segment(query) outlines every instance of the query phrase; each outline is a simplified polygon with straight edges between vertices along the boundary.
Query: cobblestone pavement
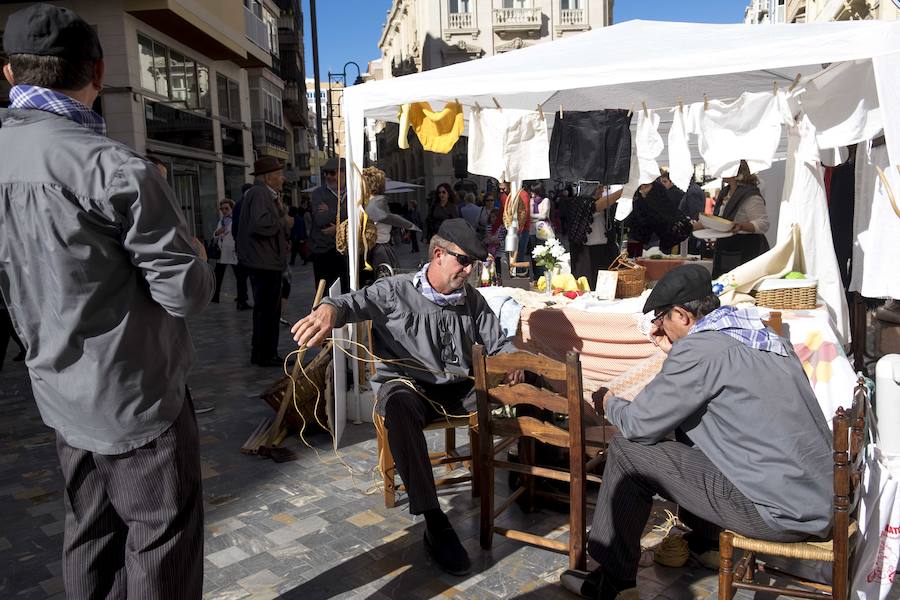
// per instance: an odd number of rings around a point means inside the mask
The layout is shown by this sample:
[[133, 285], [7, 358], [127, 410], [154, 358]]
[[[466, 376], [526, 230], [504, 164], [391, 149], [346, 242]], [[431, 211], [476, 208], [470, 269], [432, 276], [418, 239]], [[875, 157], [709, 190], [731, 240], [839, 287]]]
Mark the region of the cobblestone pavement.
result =
[[[221, 302], [189, 322], [199, 358], [189, 380], [196, 401], [214, 406], [213, 411], [198, 415], [206, 518], [204, 598], [211, 600], [290, 598], [309, 600], [324, 598], [511, 598], [572, 599], [557, 583], [566, 557], [498, 538], [491, 552], [481, 551], [478, 542], [478, 506], [466, 488], [442, 495], [441, 501], [474, 560], [473, 575], [463, 578], [446, 575], [434, 565], [422, 549], [423, 521], [408, 514], [404, 505], [386, 510], [380, 493], [372, 490], [376, 451], [373, 426], [348, 424], [340, 452], [356, 473], [352, 477], [331, 450], [331, 439], [323, 432], [308, 436], [315, 451], [290, 438], [284, 445], [298, 452], [299, 460], [280, 464], [239, 453], [240, 446], [260, 420], [273, 414], [257, 395], [276, 379], [279, 371], [249, 366], [250, 313], [234, 310], [234, 282], [228, 274]], [[8, 362], [0, 375], [0, 505], [4, 519], [0, 535], [0, 599], [64, 598], [60, 562], [63, 525], [62, 480], [54, 447], [54, 434], [39, 419], [23, 364]], [[714, 597], [715, 574], [698, 566], [680, 569], [651, 566], [641, 570], [639, 584], [641, 598], [675, 600]], [[293, 268], [293, 291], [285, 317], [292, 321], [308, 312], [314, 294], [311, 267], [298, 265]], [[515, 506], [504, 519], [510, 524], [564, 536], [565, 515], [544, 510], [525, 515]], [[404, 247], [398, 253], [407, 266], [414, 266], [417, 258]], [[287, 328], [282, 331], [281, 351], [292, 349]]]

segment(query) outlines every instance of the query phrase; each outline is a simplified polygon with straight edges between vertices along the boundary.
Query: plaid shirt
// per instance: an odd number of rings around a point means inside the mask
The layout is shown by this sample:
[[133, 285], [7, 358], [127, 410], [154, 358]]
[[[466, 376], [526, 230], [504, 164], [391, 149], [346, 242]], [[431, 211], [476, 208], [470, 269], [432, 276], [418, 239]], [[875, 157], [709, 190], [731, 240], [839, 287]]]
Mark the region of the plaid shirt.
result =
[[722, 306], [702, 318], [690, 329], [689, 334], [705, 331], [719, 331], [741, 342], [751, 348], [775, 353], [785, 357], [788, 353], [782, 339], [766, 327], [755, 309], [738, 309], [732, 306]]
[[103, 117], [88, 107], [67, 95], [48, 89], [31, 85], [17, 85], [12, 87], [9, 95], [11, 108], [42, 110], [68, 118], [100, 135], [106, 135], [107, 128]]
[[443, 294], [434, 289], [428, 281], [426, 274], [428, 267], [430, 263], [426, 263], [416, 274], [413, 279], [413, 283], [418, 290], [428, 299], [439, 306], [459, 306], [465, 304], [466, 298], [465, 286], [453, 291], [448, 294]]

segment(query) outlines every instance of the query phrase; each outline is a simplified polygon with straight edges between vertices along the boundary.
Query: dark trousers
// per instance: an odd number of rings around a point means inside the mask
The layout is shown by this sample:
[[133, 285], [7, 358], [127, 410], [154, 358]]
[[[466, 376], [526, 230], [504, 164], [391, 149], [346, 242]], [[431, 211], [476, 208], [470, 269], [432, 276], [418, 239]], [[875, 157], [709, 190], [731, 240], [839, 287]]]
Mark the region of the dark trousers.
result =
[[593, 290], [596, 285], [598, 270], [607, 270], [618, 254], [617, 248], [608, 244], [592, 245], [573, 244], [571, 248], [572, 264], [572, 274], [577, 278], [585, 276]]
[[[220, 293], [225, 274], [229, 264], [217, 263], [215, 267], [215, 272], [216, 286], [214, 295], [212, 299], [213, 302], [219, 302], [220, 298]], [[234, 264], [231, 265], [236, 282], [238, 281], [238, 265]], [[243, 302], [246, 303], [246, 296]], [[245, 289], [245, 295], [246, 293], [246, 287]]]
[[237, 264], [234, 268], [237, 290], [237, 296], [236, 301], [239, 306], [248, 304], [248, 269], [241, 264]]
[[279, 321], [281, 314], [281, 297], [282, 271], [259, 269], [248, 269], [253, 292], [254, 303], [253, 310], [253, 328], [251, 344], [251, 362], [256, 362], [272, 360], [277, 356], [277, 352], [279, 332]]
[[651, 445], [644, 445], [616, 436], [611, 443], [589, 535], [588, 552], [611, 575], [623, 580], [635, 580], [641, 551], [640, 538], [650, 514], [654, 493], [676, 503], [692, 515], [682, 515], [687, 524], [707, 537], [716, 537], [719, 528], [727, 528], [740, 533], [772, 541], [789, 542], [800, 541], [807, 536], [791, 532], [776, 531], [766, 524], [752, 503], [716, 468], [700, 449], [675, 441], [664, 441]]
[[203, 510], [197, 424], [190, 398], [186, 397], [180, 416], [161, 436], [142, 447], [119, 455], [102, 455], [69, 446], [61, 436], [57, 435], [57, 449], [65, 484], [65, 526], [63, 556], [63, 574], [66, 596], [69, 600], [120, 599], [177, 600], [200, 599], [202, 591], [203, 563]]
[[[438, 509], [439, 505], [426, 440], [423, 431], [426, 425], [446, 415], [463, 416], [476, 409], [472, 381], [467, 381], [457, 384], [420, 388], [428, 399], [402, 382], [395, 381], [384, 384], [379, 388], [377, 411], [383, 415], [389, 444], [397, 470], [407, 490], [411, 514], [417, 515], [431, 509]], [[432, 402], [441, 406], [440, 411]]]
[[313, 268], [315, 283], [317, 287], [319, 281], [324, 279], [326, 282], [326, 292], [333, 282], [340, 278], [342, 294], [349, 292], [349, 269], [347, 257], [341, 254], [336, 249], [332, 249], [324, 252], [315, 252], [311, 254], [311, 259], [313, 263]]
[[20, 353], [25, 354], [25, 348], [14, 329], [8, 311], [4, 308], [0, 308], [0, 370], [3, 367], [9, 341], [11, 340], [18, 346]]

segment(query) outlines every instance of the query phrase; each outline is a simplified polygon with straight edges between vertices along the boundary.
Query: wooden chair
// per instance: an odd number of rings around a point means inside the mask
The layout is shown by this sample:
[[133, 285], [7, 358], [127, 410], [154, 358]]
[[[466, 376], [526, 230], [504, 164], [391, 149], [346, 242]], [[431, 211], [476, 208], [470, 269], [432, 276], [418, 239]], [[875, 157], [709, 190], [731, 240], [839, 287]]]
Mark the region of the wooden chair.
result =
[[[428, 453], [432, 467], [445, 465], [447, 473], [454, 471], [459, 465], [466, 465], [470, 472], [466, 475], [437, 478], [434, 483], [438, 489], [470, 481], [472, 482], [472, 497], [478, 497], [478, 470], [476, 466], [476, 448], [478, 448], [478, 435], [475, 427], [476, 417], [473, 413], [470, 417], [442, 418], [427, 425], [424, 431], [445, 430], [445, 441], [443, 451]], [[384, 487], [383, 494], [386, 508], [393, 508], [396, 504], [396, 494], [405, 490], [405, 486], [397, 481], [396, 467], [389, 445], [383, 417], [376, 414], [375, 421], [378, 449], [379, 470], [382, 474]], [[467, 428], [469, 436], [469, 454], [461, 454], [456, 447], [456, 428]]]
[[[573, 351], [568, 353], [565, 363], [523, 352], [518, 352], [487, 357], [483, 345], [473, 345], [473, 358], [476, 395], [479, 450], [478, 454], [481, 500], [480, 539], [482, 548], [489, 549], [495, 534], [568, 555], [570, 568], [585, 569], [586, 481], [600, 481], [600, 477], [588, 476], [585, 461], [587, 448], [583, 415], [582, 376], [579, 355]], [[532, 533], [495, 526], [495, 520], [523, 494], [533, 497], [535, 476], [569, 483], [570, 527], [568, 543], [543, 537]], [[569, 471], [533, 465], [533, 440], [569, 450]], [[523, 475], [521, 485], [495, 509], [494, 502], [495, 469], [509, 470]], [[565, 390], [563, 395], [524, 383], [511, 386], [500, 383], [507, 372], [517, 369], [525, 369], [540, 375], [556, 390]], [[544, 410], [568, 416], [568, 430], [526, 414], [530, 410], [537, 414]], [[520, 462], [514, 463], [496, 458], [497, 454], [517, 441], [520, 442]], [[497, 405], [516, 407], [517, 416], [509, 418], [494, 417], [491, 410]], [[495, 435], [505, 439], [494, 445]], [[531, 443], [521, 444], [524, 439]]]
[[[725, 531], [720, 534], [719, 600], [731, 600], [735, 588], [766, 592], [801, 598], [847, 600], [849, 596], [849, 566], [853, 549], [851, 542], [858, 529], [856, 521], [850, 517], [858, 505], [858, 493], [865, 463], [865, 417], [867, 409], [867, 391], [864, 381], [860, 379], [855, 390], [852, 407], [849, 412], [840, 407], [833, 418], [834, 487], [832, 538], [821, 542], [778, 543], [745, 537], [731, 531]], [[832, 563], [832, 586], [800, 580], [768, 567], [768, 573], [790, 576], [796, 583], [813, 588], [817, 591], [782, 588], [754, 583], [754, 572], [767, 573], [766, 567], [757, 564], [757, 553], [772, 556]], [[733, 568], [734, 549], [745, 550], [737, 568]]]

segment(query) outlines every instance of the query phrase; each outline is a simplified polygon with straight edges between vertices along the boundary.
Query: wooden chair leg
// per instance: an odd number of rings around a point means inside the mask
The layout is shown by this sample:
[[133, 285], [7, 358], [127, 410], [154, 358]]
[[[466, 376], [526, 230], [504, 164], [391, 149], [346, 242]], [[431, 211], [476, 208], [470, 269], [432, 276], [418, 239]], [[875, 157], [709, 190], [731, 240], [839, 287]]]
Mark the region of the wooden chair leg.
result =
[[387, 438], [383, 419], [380, 415], [376, 415], [375, 420], [377, 442], [379, 461], [379, 468], [382, 474], [384, 491], [383, 493], [386, 508], [393, 508], [396, 504], [396, 491], [395, 468], [394, 462]]
[[471, 459], [469, 467], [470, 469], [472, 489], [472, 498], [479, 498], [481, 481], [480, 481], [479, 458], [479, 443], [477, 425], [477, 415], [473, 414], [470, 417], [470, 422], [468, 430], [469, 444]]
[[[523, 437], [519, 439], [519, 455], [521, 464], [534, 466], [536, 464], [535, 447], [535, 438]], [[535, 477], [531, 475], [526, 475], [522, 474], [522, 484], [526, 489], [524, 496], [526, 500], [525, 505], [528, 512], [533, 512], [535, 509]]]
[[[445, 429], [445, 447], [444, 452], [447, 458], [452, 457], [456, 452], [456, 429], [451, 427], [452, 428]], [[444, 466], [447, 473], [452, 472], [456, 467], [456, 463], [448, 463]]]
[[718, 590], [718, 600], [732, 600], [733, 592], [733, 579], [734, 575], [733, 564], [733, 534], [724, 530], [720, 535], [719, 547], [720, 559]]
[[494, 507], [494, 471], [492, 451], [492, 437], [487, 431], [479, 430], [478, 435], [478, 470], [480, 474], [479, 494], [481, 499], [480, 514], [480, 544], [483, 549], [490, 549], [492, 545], [494, 521], [493, 515]]

